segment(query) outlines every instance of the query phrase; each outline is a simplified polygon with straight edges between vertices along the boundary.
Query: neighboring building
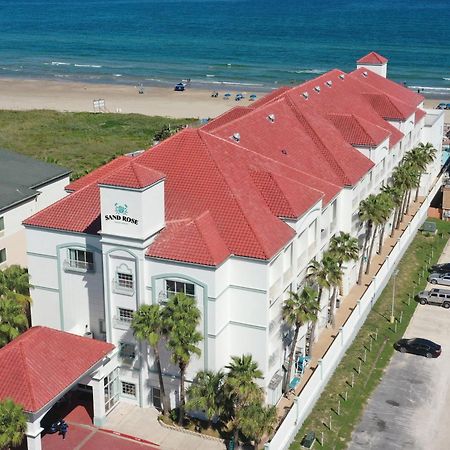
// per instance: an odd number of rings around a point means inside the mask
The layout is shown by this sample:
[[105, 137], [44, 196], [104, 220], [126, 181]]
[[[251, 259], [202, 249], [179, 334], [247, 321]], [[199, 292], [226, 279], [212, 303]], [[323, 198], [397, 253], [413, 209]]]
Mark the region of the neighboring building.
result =
[[[32, 322], [82, 335], [88, 332], [119, 347], [122, 398], [143, 406], [160, 405], [159, 385], [152, 359], [134, 339], [130, 324], [132, 314], [141, 304], [164, 303], [177, 291], [195, 297], [202, 316], [202, 355], [188, 366], [189, 380], [199, 369], [220, 370], [230, 361], [230, 356], [251, 353], [264, 374], [261, 382], [269, 403], [275, 404], [281, 396], [281, 377], [291, 338], [281, 319], [281, 307], [289, 291], [299, 289], [304, 282], [307, 267], [312, 258], [320, 258], [332, 236], [342, 230], [360, 238], [365, 234], [358, 217], [359, 202], [385, 184], [405, 154], [423, 140], [433, 142], [439, 154], [423, 179], [422, 193], [426, 192], [439, 171], [443, 115], [423, 109], [423, 97], [363, 67], [348, 74], [336, 69], [297, 87], [278, 89], [247, 107], [237, 107], [198, 129], [186, 129], [139, 155], [120, 157], [68, 186], [71, 195], [25, 221], [28, 240], [29, 269], [33, 279]], [[177, 401], [177, 370], [163, 354], [165, 378], [173, 402]], [[355, 284], [358, 262], [345, 268], [344, 292]], [[325, 294], [318, 326], [323, 327], [328, 317], [327, 299]], [[304, 350], [308, 333], [303, 327], [297, 347]]]
[[22, 222], [28, 217], [54, 203], [66, 195], [65, 187], [69, 182], [70, 171], [56, 165], [43, 162], [17, 153], [4, 150], [0, 150], [0, 269], [13, 264], [18, 264], [22, 266], [27, 266], [26, 242], [25, 231]]

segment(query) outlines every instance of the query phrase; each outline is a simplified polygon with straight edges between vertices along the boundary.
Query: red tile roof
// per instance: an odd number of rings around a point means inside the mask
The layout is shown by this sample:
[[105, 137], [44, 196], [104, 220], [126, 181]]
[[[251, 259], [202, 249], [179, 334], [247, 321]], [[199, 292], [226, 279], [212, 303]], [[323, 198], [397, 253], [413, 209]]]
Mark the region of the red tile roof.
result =
[[11, 398], [29, 412], [36, 412], [46, 405], [100, 361], [115, 347], [111, 344], [44, 327], [33, 327], [4, 347], [0, 349], [0, 401]]
[[163, 179], [166, 176], [162, 173], [141, 165], [133, 161], [121, 167], [110, 175], [99, 180], [99, 184], [136, 189], [141, 189], [150, 186], [158, 181]]
[[109, 174], [113, 171], [121, 167], [130, 162], [131, 157], [125, 156], [120, 156], [100, 167], [94, 170], [88, 174], [69, 184], [65, 189], [68, 191], [76, 191], [85, 187], [99, 180]]
[[373, 51], [356, 61], [359, 64], [381, 65], [388, 62], [388, 59], [384, 57]]
[[415, 124], [416, 124], [422, 119], [426, 116], [426, 112], [423, 110], [419, 108], [418, 108], [415, 113]]
[[27, 220], [26, 225], [95, 234], [100, 228], [100, 205], [98, 184], [108, 182], [130, 187], [142, 186], [165, 175], [165, 213], [166, 227], [155, 239], [146, 252], [149, 257], [181, 261], [211, 266], [218, 265], [231, 255], [262, 259], [272, 258], [293, 236], [295, 231], [281, 219], [297, 219], [317, 203], [328, 204], [344, 186], [354, 185], [373, 167], [373, 163], [352, 146], [377, 146], [388, 137], [391, 148], [403, 137], [402, 133], [384, 118], [403, 120], [415, 112], [416, 120], [422, 113], [417, 109], [423, 99], [406, 88], [369, 71], [357, 70], [348, 75], [335, 69], [299, 86], [281, 88], [254, 102], [251, 107], [236, 107], [199, 129], [186, 129], [134, 158], [121, 157], [72, 184], [76, 192]]
[[367, 146], [376, 147], [387, 138], [391, 135], [387, 130], [380, 127], [355, 115], [349, 114], [342, 114], [332, 113], [327, 116], [333, 124], [342, 134], [345, 140], [352, 145], [359, 146]]

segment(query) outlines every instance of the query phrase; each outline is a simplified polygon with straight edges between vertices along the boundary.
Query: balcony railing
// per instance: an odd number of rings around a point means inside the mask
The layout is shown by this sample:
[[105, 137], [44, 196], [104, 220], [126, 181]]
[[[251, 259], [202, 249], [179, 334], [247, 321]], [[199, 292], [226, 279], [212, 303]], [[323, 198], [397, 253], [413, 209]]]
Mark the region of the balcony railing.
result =
[[127, 318], [118, 316], [114, 316], [113, 319], [113, 324], [114, 328], [125, 330], [127, 330], [130, 328], [132, 320], [132, 318]]
[[75, 260], [66, 259], [63, 264], [63, 267], [65, 271], [83, 272], [90, 272], [94, 271], [94, 264], [90, 262]]

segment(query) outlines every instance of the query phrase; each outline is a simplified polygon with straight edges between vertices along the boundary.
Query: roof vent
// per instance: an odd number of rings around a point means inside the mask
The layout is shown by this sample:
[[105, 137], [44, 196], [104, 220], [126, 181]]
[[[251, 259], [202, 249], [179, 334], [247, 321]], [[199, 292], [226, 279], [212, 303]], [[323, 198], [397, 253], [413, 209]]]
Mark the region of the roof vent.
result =
[[303, 94], [302, 94], [305, 99], [308, 99], [309, 95], [308, 92], [303, 92]]
[[368, 72], [366, 71], [365, 70], [362, 74], [363, 76], [367, 78], [368, 76]]
[[320, 86], [316, 86], [315, 85], [314, 90], [319, 93], [321, 89], [320, 90]]
[[273, 114], [269, 114], [267, 117], [267, 118], [271, 123], [275, 122], [275, 115]]
[[345, 76], [344, 74], [340, 74], [339, 77], [341, 80], [344, 80]]
[[282, 149], [281, 152], [282, 154], [287, 155], [288, 153], [289, 152], [285, 149]]
[[333, 86], [332, 85], [332, 81], [331, 80], [327, 80], [325, 84], [329, 87]]
[[235, 142], [239, 142], [240, 140], [240, 134], [238, 133], [234, 133], [231, 137]]

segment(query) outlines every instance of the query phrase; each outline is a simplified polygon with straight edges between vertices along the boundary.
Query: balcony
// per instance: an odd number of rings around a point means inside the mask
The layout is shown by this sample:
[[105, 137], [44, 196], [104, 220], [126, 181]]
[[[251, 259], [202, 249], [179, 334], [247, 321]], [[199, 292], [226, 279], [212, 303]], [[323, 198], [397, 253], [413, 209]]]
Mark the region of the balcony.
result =
[[63, 261], [63, 267], [64, 271], [69, 272], [81, 272], [79, 273], [93, 272], [94, 270], [94, 263], [90, 262], [76, 260], [72, 260], [68, 259]]
[[113, 327], [117, 329], [126, 330], [128, 330], [130, 328], [132, 320], [132, 318], [128, 318], [116, 316], [114, 316], [113, 319]]

